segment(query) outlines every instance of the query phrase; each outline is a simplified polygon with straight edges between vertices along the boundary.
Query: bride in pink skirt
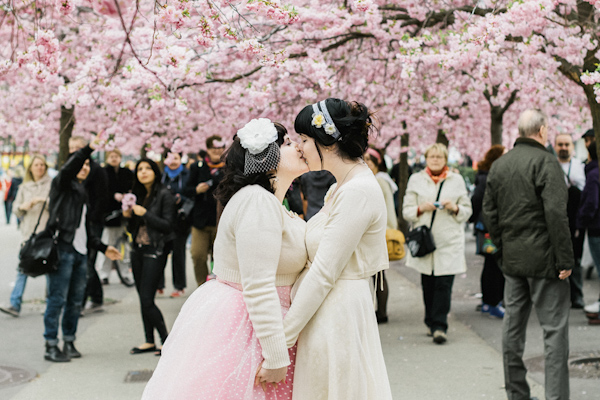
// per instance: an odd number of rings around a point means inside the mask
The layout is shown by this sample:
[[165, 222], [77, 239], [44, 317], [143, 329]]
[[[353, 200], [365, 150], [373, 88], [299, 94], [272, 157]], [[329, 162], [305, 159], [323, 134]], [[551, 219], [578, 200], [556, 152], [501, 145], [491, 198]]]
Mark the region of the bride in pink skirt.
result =
[[[218, 278], [202, 285], [191, 295], [182, 308], [162, 350], [162, 357], [151, 379], [144, 390], [143, 399], [262, 400], [292, 400], [295, 347], [288, 350], [283, 329], [283, 318], [290, 306], [291, 286], [306, 264], [307, 256], [304, 241], [306, 223], [296, 215], [287, 211], [282, 205], [284, 197], [293, 180], [308, 170], [307, 164], [282, 125], [261, 118], [251, 121], [239, 131], [226, 155], [225, 177], [216, 192], [216, 197], [225, 207], [220, 219], [214, 247], [214, 271]], [[267, 382], [279, 382], [276, 386]]]

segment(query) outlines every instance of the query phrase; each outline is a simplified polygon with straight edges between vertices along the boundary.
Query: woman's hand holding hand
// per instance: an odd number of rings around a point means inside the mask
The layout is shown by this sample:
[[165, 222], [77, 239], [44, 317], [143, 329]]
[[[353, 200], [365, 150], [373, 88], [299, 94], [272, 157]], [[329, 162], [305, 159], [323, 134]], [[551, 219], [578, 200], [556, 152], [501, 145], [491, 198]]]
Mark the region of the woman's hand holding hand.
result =
[[123, 216], [123, 217], [127, 218], [131, 218], [132, 216], [132, 210], [130, 209], [128, 210], [124, 210], [122, 214]]
[[147, 211], [145, 207], [135, 204], [132, 209], [134, 214], [141, 217], [145, 215]]
[[449, 200], [445, 200], [441, 201], [441, 203], [444, 208], [445, 209], [450, 212], [454, 213], [454, 214], [458, 213], [458, 205], [453, 202]]
[[19, 208], [24, 211], [29, 211], [32, 207], [34, 203], [33, 201], [28, 201], [30, 202], [26, 202], [20, 205]]
[[255, 386], [260, 384], [266, 393], [267, 387], [267, 383], [272, 383], [276, 389], [277, 387], [277, 383], [284, 382], [287, 374], [287, 367], [284, 367], [276, 369], [268, 369], [262, 368], [262, 362], [259, 366], [258, 371], [255, 378]]
[[436, 209], [435, 205], [431, 202], [423, 202], [425, 203], [421, 203], [418, 207], [420, 212], [423, 213], [428, 211], [432, 211], [436, 210]]

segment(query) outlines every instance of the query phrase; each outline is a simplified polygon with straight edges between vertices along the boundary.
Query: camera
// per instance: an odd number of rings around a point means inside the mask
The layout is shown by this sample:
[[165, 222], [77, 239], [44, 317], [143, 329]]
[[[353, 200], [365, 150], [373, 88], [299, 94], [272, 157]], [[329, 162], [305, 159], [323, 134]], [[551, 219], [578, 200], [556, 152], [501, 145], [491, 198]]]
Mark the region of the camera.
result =
[[444, 206], [440, 203], [442, 202], [437, 201], [432, 204], [437, 208], [440, 209], [440, 210], [444, 208]]

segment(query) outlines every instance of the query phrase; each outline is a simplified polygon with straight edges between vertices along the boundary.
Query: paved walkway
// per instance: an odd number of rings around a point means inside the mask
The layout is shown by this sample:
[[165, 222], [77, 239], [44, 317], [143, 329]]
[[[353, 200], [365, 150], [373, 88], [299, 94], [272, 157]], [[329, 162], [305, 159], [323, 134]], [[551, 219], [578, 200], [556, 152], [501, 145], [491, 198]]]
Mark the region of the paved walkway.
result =
[[[400, 267], [396, 262], [387, 274], [390, 287], [389, 314], [391, 322], [380, 326], [381, 338], [394, 398], [411, 400], [432, 399], [474, 400], [479, 398], [506, 400], [503, 388], [502, 364], [500, 355], [469, 328], [455, 319], [451, 319], [448, 343], [441, 346], [433, 344], [431, 338], [427, 337], [422, 321], [423, 311], [420, 289], [399, 273]], [[0, 390], [0, 398], [17, 400], [110, 399], [139, 399], [146, 384], [125, 382], [126, 376], [133, 371], [153, 370], [159, 359], [152, 354], [128, 355], [129, 349], [144, 340], [137, 296], [133, 290], [114, 283], [105, 287], [107, 295], [122, 298], [117, 303], [105, 307], [105, 312], [86, 316], [81, 322], [83, 327], [76, 342], [84, 357], [62, 365], [42, 361], [44, 369], [37, 378], [28, 383]], [[36, 319], [39, 332], [27, 337], [27, 344], [41, 360], [43, 353], [41, 305], [27, 304], [19, 320], [0, 314], [0, 325], [17, 324], [21, 318]], [[184, 300], [165, 297], [156, 300], [170, 327], [173, 323]], [[533, 394], [543, 400], [543, 389], [537, 384], [532, 382]], [[0, 356], [0, 363], [11, 360], [12, 364], [24, 365], [6, 353]], [[15, 331], [9, 339], [16, 347], [21, 343], [19, 332]], [[167, 282], [171, 281], [167, 272]]]

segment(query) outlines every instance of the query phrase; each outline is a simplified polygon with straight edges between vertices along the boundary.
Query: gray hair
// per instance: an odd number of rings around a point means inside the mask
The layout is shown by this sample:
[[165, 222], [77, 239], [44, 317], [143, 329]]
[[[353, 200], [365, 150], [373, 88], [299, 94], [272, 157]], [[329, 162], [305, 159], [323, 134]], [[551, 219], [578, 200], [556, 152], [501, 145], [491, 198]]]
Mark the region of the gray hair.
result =
[[547, 126], [547, 121], [548, 119], [545, 113], [538, 109], [527, 109], [521, 113], [518, 122], [518, 129], [520, 137], [530, 137], [536, 135], [540, 130], [542, 126]]

